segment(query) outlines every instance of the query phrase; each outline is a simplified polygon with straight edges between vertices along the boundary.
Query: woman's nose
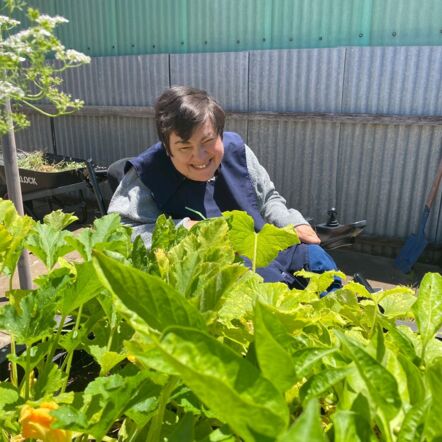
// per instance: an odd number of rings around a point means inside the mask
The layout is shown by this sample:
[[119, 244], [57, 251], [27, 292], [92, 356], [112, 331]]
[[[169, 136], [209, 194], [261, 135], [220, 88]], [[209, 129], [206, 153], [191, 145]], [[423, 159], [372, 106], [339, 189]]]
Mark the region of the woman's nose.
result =
[[206, 148], [203, 146], [199, 146], [197, 150], [197, 158], [199, 159], [203, 159], [207, 158], [208, 153]]

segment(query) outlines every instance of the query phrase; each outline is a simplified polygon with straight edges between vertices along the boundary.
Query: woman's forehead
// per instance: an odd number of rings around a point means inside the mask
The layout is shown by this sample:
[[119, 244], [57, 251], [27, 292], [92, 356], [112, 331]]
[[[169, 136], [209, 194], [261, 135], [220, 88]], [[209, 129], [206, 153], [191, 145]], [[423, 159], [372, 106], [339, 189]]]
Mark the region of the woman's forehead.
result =
[[204, 138], [216, 136], [216, 130], [212, 121], [209, 118], [199, 125], [195, 127], [189, 138], [185, 139], [180, 136], [176, 131], [172, 131], [171, 135], [174, 139], [174, 143], [180, 143], [189, 141], [193, 140], [197, 141]]

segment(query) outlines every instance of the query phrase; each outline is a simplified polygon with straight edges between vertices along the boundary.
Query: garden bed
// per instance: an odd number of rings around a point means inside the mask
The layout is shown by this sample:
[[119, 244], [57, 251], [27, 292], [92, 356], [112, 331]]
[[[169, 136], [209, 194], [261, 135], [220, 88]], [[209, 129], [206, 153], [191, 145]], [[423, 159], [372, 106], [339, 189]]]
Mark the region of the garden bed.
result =
[[[266, 283], [252, 270], [267, 264], [278, 252], [296, 242], [293, 228], [278, 229], [270, 226], [256, 234], [249, 216], [240, 212], [225, 213], [223, 217], [200, 222], [189, 231], [160, 215], [154, 232], [152, 250], [147, 250], [140, 239], [131, 243], [130, 230], [120, 224], [117, 214], [105, 216], [76, 236], [64, 229], [73, 219], [58, 212], [46, 218], [43, 224], [14, 215], [11, 202], [0, 201], [0, 222], [5, 232], [15, 232], [4, 239], [11, 249], [26, 246], [47, 268], [32, 293], [10, 291], [11, 304], [1, 307], [0, 328], [12, 336], [11, 378], [0, 383], [0, 425], [6, 438], [24, 434], [37, 416], [48, 416], [44, 437], [57, 433], [62, 441], [79, 438], [143, 441], [264, 441], [288, 442], [293, 440], [368, 441], [436, 440], [442, 436], [440, 418], [442, 343], [434, 338], [442, 322], [442, 275], [433, 272], [424, 276], [417, 298], [412, 289], [402, 286], [372, 294], [361, 285], [350, 281], [341, 289], [320, 297], [336, 276], [346, 278], [341, 272], [329, 272], [319, 275], [300, 272], [311, 281], [305, 290], [291, 290], [282, 283]], [[86, 365], [84, 384], [72, 395], [70, 383], [77, 363]], [[61, 258], [74, 248], [83, 260], [72, 265]], [[99, 370], [87, 373], [92, 366], [76, 357], [81, 349]], [[415, 320], [417, 332], [396, 323], [400, 320]], [[246, 268], [236, 256], [245, 255], [252, 261], [252, 269]], [[53, 358], [60, 351], [65, 352], [64, 360], [54, 365]], [[11, 269], [18, 256], [2, 258]], [[27, 346], [24, 354], [13, 356], [19, 344]], [[55, 324], [54, 315], [71, 319], [69, 328], [63, 319]]]

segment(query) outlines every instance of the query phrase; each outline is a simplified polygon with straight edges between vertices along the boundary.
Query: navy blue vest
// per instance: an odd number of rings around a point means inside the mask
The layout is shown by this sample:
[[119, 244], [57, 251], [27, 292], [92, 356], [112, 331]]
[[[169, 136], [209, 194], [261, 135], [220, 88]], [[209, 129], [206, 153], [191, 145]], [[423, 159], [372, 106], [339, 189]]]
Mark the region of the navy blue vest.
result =
[[224, 155], [221, 164], [214, 179], [207, 182], [201, 182], [190, 180], [177, 171], [161, 143], [157, 143], [126, 164], [126, 172], [129, 167], [133, 166], [142, 182], [150, 189], [153, 198], [161, 212], [177, 219], [188, 217], [195, 219], [199, 217], [192, 211], [198, 211], [208, 218], [220, 216], [222, 211], [235, 210], [242, 210], [247, 212], [254, 220], [256, 230], [260, 230], [264, 226], [264, 221], [259, 211], [257, 197], [247, 169], [245, 146], [243, 141], [238, 134], [231, 132], [223, 132]]
[[[194, 211], [198, 211], [208, 218], [220, 216], [222, 211], [237, 210], [244, 210], [254, 219], [255, 229], [259, 232], [265, 223], [259, 211], [257, 197], [247, 168], [245, 148], [244, 142], [238, 134], [231, 132], [223, 132], [224, 156], [215, 178], [206, 182], [201, 182], [190, 180], [177, 171], [174, 166], [161, 143], [156, 143], [137, 157], [127, 162], [125, 168], [125, 174], [131, 166], [135, 168], [138, 176], [145, 185], [150, 189], [152, 196], [160, 211], [176, 219], [187, 217], [197, 219]], [[291, 273], [302, 268], [313, 271], [321, 272], [329, 269], [337, 269], [332, 259], [321, 247], [314, 245], [299, 244], [280, 252], [277, 258], [268, 266], [256, 270], [267, 282], [282, 281], [293, 287], [302, 288], [306, 285], [302, 278], [295, 278]], [[244, 262], [249, 265], [248, 259]]]

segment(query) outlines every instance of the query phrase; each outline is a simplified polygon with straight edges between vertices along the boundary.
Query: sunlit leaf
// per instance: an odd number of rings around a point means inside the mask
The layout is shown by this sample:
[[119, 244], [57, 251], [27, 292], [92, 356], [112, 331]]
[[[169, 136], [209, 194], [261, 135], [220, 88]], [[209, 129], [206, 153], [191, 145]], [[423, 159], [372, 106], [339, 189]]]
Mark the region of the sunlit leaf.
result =
[[199, 328], [205, 328], [205, 323], [203, 318], [196, 308], [192, 305], [172, 287], [159, 278], [145, 273], [130, 266], [125, 265], [99, 252], [94, 252], [94, 264], [99, 278], [105, 287], [119, 298], [126, 308], [142, 319], [148, 326], [161, 331], [172, 325], [180, 325], [193, 326]]
[[351, 356], [356, 365], [360, 374], [366, 385], [371, 398], [376, 405], [388, 420], [396, 416], [401, 405], [397, 382], [390, 372], [374, 358], [363, 349], [361, 344], [357, 343], [344, 335], [340, 330], [335, 332]]
[[291, 442], [298, 441], [321, 442], [325, 442], [327, 439], [322, 428], [319, 410], [319, 405], [316, 399], [312, 399], [305, 407], [302, 414], [297, 419], [290, 429], [285, 433], [279, 437], [278, 436], [277, 442]]
[[421, 440], [422, 436], [423, 428], [425, 420], [425, 416], [430, 404], [430, 401], [426, 400], [416, 404], [408, 410], [404, 418], [398, 437], [397, 442], [415, 442]]
[[346, 378], [346, 377], [354, 368], [335, 368], [327, 367], [322, 371], [310, 377], [306, 383], [304, 383], [300, 390], [300, 397], [303, 402], [307, 402], [314, 397], [320, 397], [332, 388], [337, 383]]
[[271, 224], [265, 224], [260, 232], [255, 232], [253, 218], [245, 212], [237, 211], [223, 212], [230, 227], [229, 237], [236, 252], [240, 255], [245, 256], [251, 260], [257, 268], [266, 266], [275, 258], [280, 251], [299, 243], [298, 237], [293, 227], [289, 225], [283, 228], [279, 228]]
[[71, 213], [65, 213], [61, 210], [56, 210], [44, 216], [43, 220], [44, 224], [51, 226], [54, 230], [62, 230], [74, 222], [79, 218]]
[[37, 223], [26, 241], [26, 247], [45, 264], [47, 269], [52, 269], [59, 257], [61, 257], [74, 250], [72, 246], [65, 239], [74, 235], [67, 231], [61, 231], [56, 229], [50, 225]]
[[433, 338], [438, 330], [442, 325], [442, 275], [437, 273], [427, 273], [422, 280], [420, 286], [416, 303], [412, 307], [422, 340], [423, 352], [424, 352], [429, 340]]
[[151, 357], [149, 353], [152, 348], [146, 348], [140, 347], [136, 356], [160, 370], [178, 374], [183, 381], [216, 416], [224, 422], [228, 423], [231, 428], [247, 441], [254, 440], [254, 432], [261, 435], [275, 437], [285, 429], [288, 422], [288, 408], [280, 392], [266, 379], [262, 377], [256, 367], [214, 338], [201, 331], [188, 328], [169, 328]]
[[268, 379], [283, 393], [291, 387], [295, 383], [296, 373], [294, 364], [290, 354], [279, 341], [287, 341], [287, 337], [288, 333], [278, 319], [273, 313], [270, 307], [257, 303], [255, 309], [255, 345], [256, 353], [259, 365], [264, 377]]
[[370, 424], [366, 419], [366, 417], [349, 410], [340, 410], [333, 414], [332, 418], [334, 425], [335, 441], [344, 442], [374, 442], [378, 440], [370, 428]]

